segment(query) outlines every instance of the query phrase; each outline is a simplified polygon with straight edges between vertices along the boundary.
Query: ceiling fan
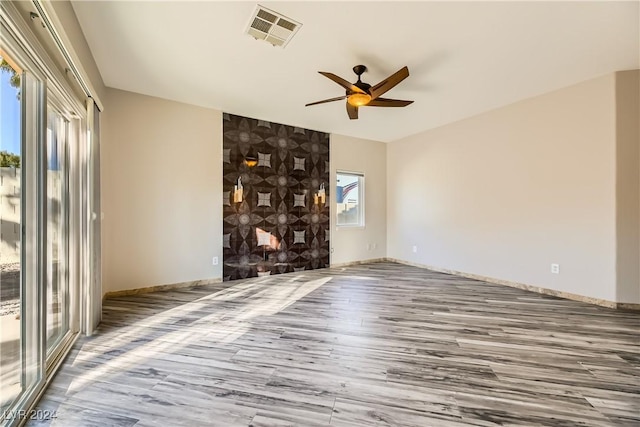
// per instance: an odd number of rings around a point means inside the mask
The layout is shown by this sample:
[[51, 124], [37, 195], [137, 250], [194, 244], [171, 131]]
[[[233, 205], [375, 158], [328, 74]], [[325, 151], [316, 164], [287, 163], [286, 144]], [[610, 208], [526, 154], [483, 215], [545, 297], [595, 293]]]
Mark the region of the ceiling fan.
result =
[[368, 69], [363, 65], [357, 65], [352, 68], [354, 72], [358, 77], [357, 82], [351, 83], [344, 79], [332, 73], [319, 71], [319, 73], [330, 79], [346, 89], [346, 95], [306, 104], [308, 106], [331, 102], [346, 99], [346, 107], [349, 118], [353, 120], [358, 118], [358, 108], [363, 106], [386, 107], [404, 107], [414, 102], [412, 101], [400, 100], [384, 98], [379, 97], [394, 87], [403, 80], [409, 76], [409, 72], [406, 66], [374, 86], [361, 81], [361, 75]]

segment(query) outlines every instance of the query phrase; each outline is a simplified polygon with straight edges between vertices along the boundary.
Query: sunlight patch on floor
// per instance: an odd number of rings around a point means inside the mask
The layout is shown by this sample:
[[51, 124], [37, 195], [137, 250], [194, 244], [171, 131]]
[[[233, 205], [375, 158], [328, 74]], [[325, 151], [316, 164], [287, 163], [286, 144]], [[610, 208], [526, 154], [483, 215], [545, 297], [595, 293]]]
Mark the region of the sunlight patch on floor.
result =
[[[220, 343], [231, 343], [246, 333], [252, 326], [251, 320], [261, 316], [269, 316], [278, 313], [330, 281], [332, 277], [327, 277], [301, 282], [298, 275], [295, 279], [275, 284], [268, 279], [242, 283], [191, 302], [155, 315], [143, 322], [138, 322], [134, 325], [118, 329], [106, 334], [99, 340], [107, 346], [116, 342], [129, 342], [141, 335], [141, 330], [154, 326], [159, 326], [178, 315], [185, 315], [198, 310], [209, 304], [221, 301], [243, 300], [238, 308], [224, 310], [201, 318], [191, 324], [162, 336], [162, 338], [141, 345], [75, 378], [69, 385], [68, 392], [78, 392], [91, 383], [116, 372], [120, 372], [160, 353], [172, 353], [179, 349], [201, 340], [204, 336]], [[97, 355], [93, 352], [81, 350], [75, 359], [72, 366], [80, 367], [85, 362], [90, 362]], [[112, 334], [117, 334], [117, 339], [113, 340]], [[87, 345], [96, 344], [96, 339]]]

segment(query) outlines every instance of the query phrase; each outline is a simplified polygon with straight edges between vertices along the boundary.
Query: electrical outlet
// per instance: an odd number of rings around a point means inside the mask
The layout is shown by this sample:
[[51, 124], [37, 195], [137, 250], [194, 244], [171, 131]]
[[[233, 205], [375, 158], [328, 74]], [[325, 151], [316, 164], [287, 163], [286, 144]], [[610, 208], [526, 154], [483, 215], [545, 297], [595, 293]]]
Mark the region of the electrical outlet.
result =
[[559, 274], [560, 272], [560, 268], [559, 264], [551, 264], [551, 273], [555, 274]]
[[371, 251], [372, 249], [372, 244], [370, 243], [368, 243], [367, 248], [368, 251]]
[[377, 243], [373, 243], [373, 249], [376, 250], [377, 248]]
[[218, 257], [213, 257], [212, 260], [212, 265], [218, 265], [219, 261], [218, 262]]
[[417, 253], [418, 249], [418, 247], [414, 245], [412, 248], [412, 252], [415, 253]]

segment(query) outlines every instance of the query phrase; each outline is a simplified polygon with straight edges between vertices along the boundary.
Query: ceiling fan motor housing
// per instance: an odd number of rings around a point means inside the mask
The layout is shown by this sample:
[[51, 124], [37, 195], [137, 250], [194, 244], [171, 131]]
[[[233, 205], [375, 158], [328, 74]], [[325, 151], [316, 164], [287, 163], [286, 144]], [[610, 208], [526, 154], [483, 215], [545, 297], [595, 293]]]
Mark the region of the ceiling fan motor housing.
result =
[[[360, 81], [359, 79], [358, 81], [352, 84], [365, 92], [365, 93], [369, 93], [369, 89], [371, 88], [371, 85], [368, 84]], [[347, 95], [352, 95], [350, 94], [356, 93], [350, 89], [347, 89], [346, 92]]]
[[[352, 84], [365, 92], [365, 93], [369, 93], [370, 85], [361, 81], [361, 76], [368, 68], [364, 65], [357, 65], [352, 68], [354, 72], [358, 77], [358, 81]], [[353, 94], [354, 92], [347, 88], [346, 94], [349, 95]]]

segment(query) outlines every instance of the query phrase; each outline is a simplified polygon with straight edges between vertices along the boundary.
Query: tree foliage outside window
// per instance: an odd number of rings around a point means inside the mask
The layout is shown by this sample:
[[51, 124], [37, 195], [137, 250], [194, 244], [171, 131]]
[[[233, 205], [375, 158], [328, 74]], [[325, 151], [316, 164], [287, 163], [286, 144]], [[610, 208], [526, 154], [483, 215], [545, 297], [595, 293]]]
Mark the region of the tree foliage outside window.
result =
[[9, 82], [12, 87], [18, 89], [17, 94], [18, 99], [20, 99], [20, 91], [21, 81], [20, 76], [11, 66], [4, 58], [0, 62], [0, 71], [10, 73], [11, 75]]
[[7, 167], [20, 168], [20, 156], [15, 154], [10, 153], [5, 150], [0, 151], [0, 167]]

